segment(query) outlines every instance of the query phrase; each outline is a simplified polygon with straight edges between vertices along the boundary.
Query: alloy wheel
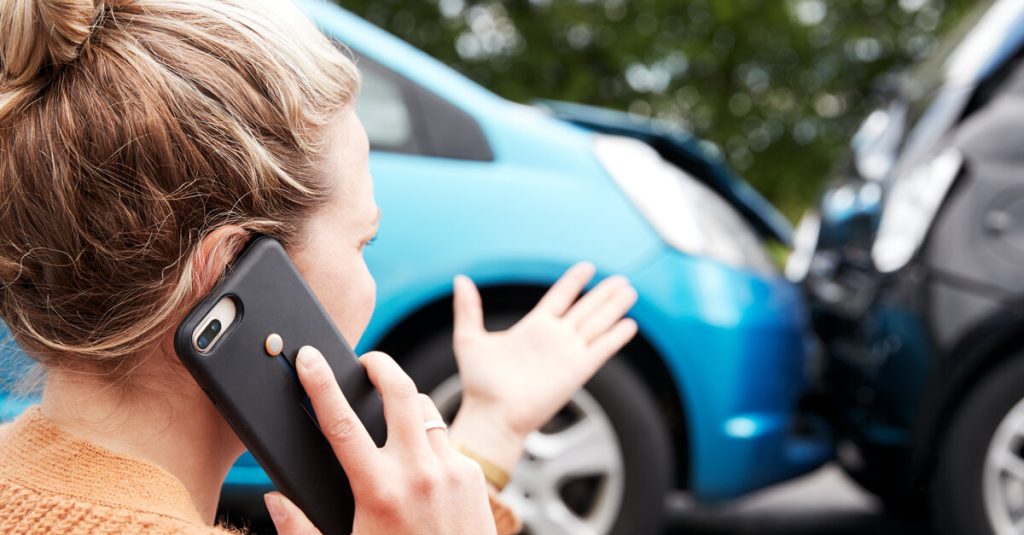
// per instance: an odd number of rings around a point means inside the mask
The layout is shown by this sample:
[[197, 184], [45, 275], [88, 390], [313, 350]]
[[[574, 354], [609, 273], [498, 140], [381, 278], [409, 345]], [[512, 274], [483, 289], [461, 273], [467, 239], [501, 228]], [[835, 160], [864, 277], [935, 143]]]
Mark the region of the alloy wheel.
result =
[[1003, 418], [990, 441], [985, 461], [983, 475], [983, 498], [987, 515], [995, 533], [999, 535], [1007, 535], [1024, 533], [1024, 399], [1021, 399]]
[[[610, 533], [620, 511], [625, 482], [621, 447], [610, 419], [597, 401], [584, 390], [579, 390], [561, 411], [538, 431], [526, 438], [524, 457], [512, 472], [510, 482], [501, 495], [523, 521], [525, 535], [577, 535]], [[461, 386], [457, 374], [444, 381], [429, 394], [443, 415], [450, 421], [458, 409], [461, 398]]]

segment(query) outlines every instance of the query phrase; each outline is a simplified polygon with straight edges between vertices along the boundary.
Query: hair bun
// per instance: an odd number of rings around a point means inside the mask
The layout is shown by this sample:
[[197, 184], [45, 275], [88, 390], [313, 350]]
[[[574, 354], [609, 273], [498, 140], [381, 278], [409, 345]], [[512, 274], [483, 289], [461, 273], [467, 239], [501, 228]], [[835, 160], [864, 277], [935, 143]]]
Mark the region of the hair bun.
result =
[[97, 15], [103, 8], [103, 0], [0, 0], [0, 84], [17, 86], [28, 84], [46, 68], [65, 64], [76, 59], [81, 48], [91, 35]]

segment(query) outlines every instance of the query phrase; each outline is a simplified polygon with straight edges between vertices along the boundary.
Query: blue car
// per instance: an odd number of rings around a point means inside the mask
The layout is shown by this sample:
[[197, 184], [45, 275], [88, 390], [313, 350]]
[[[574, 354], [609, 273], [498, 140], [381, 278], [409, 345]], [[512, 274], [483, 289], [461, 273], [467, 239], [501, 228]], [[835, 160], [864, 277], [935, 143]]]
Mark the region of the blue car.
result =
[[[453, 274], [465, 273], [480, 286], [490, 329], [504, 328], [519, 319], [570, 265], [585, 258], [596, 263], [599, 279], [618, 272], [630, 277], [640, 296], [630, 315], [639, 323], [639, 335], [550, 422], [528, 440], [525, 456], [505, 493], [532, 533], [657, 533], [668, 491], [685, 490], [702, 502], [728, 499], [808, 471], [831, 456], [827, 433], [797, 412], [798, 401], [814, 371], [807, 358], [806, 311], [799, 290], [779, 275], [765, 245], [770, 241], [788, 243], [790, 228], [773, 208], [725, 167], [714, 147], [662, 125], [610, 111], [550, 102], [527, 106], [506, 101], [393, 36], [329, 2], [305, 1], [300, 4], [329, 36], [344, 44], [356, 57], [365, 81], [357, 106], [370, 138], [377, 200], [384, 213], [379, 239], [365, 256], [378, 284], [378, 309], [357, 350], [379, 349], [394, 355], [449, 416], [457, 409], [460, 390], [451, 348]], [[223, 494], [228, 511], [257, 516], [269, 480], [248, 455], [232, 469]], [[12, 400], [7, 416], [21, 408]]]

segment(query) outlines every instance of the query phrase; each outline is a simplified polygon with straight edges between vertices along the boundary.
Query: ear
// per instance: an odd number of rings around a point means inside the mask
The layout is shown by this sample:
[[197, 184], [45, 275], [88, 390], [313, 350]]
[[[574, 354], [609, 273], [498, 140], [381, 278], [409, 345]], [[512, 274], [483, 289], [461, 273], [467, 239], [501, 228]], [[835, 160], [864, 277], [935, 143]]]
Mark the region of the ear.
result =
[[[223, 274], [227, 266], [238, 254], [250, 238], [251, 232], [238, 225], [225, 225], [214, 229], [206, 234], [199, 244], [198, 248], [191, 258], [190, 268], [191, 282], [187, 288], [183, 290], [187, 295], [182, 296], [182, 300], [177, 302], [183, 303], [184, 307], [175, 321], [180, 321], [187, 312], [189, 307], [196, 303], [209, 293]], [[174, 355], [174, 336], [177, 323], [173, 323], [159, 340], [163, 355]], [[193, 385], [191, 377], [177, 358], [171, 358], [176, 370]]]
[[229, 263], [235, 258], [250, 238], [251, 233], [238, 225], [225, 225], [210, 231], [201, 241], [195, 255], [193, 255], [191, 264], [193, 301], [200, 299], [208, 293], [216, 284], [224, 272]]

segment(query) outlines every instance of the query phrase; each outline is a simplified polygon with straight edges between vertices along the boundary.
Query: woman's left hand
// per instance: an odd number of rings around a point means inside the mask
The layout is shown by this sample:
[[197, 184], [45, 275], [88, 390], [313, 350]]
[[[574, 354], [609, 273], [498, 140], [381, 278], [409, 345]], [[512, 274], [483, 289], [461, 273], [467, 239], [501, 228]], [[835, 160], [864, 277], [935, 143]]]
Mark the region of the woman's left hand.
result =
[[509, 471], [519, 458], [526, 435], [538, 429], [552, 417], [612, 355], [616, 354], [638, 331], [635, 321], [623, 317], [637, 300], [637, 293], [625, 277], [617, 275], [606, 278], [576, 302], [577, 297], [594, 275], [595, 267], [588, 262], [581, 262], [569, 269], [550, 289], [536, 306], [517, 323], [505, 331], [485, 331], [480, 294], [467, 276], [456, 276], [454, 304], [454, 350], [464, 391], [461, 408], [450, 430], [451, 437]]

